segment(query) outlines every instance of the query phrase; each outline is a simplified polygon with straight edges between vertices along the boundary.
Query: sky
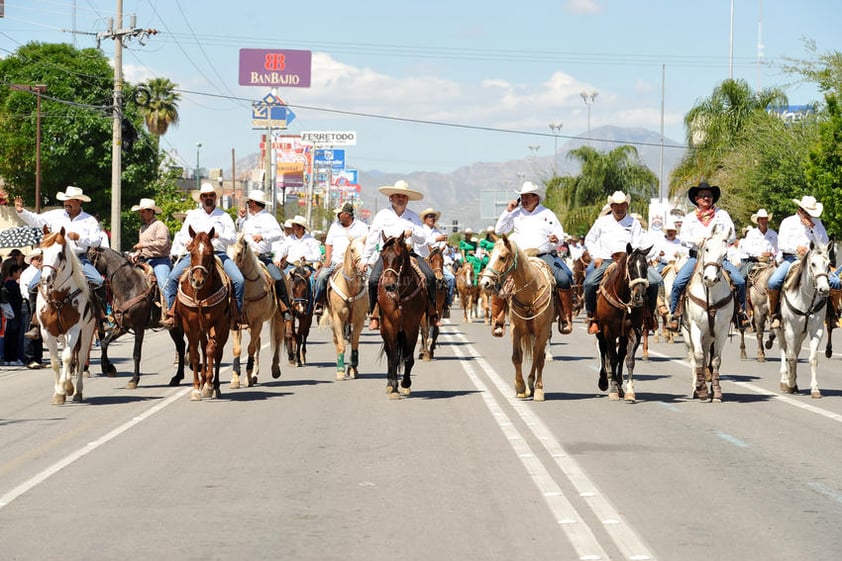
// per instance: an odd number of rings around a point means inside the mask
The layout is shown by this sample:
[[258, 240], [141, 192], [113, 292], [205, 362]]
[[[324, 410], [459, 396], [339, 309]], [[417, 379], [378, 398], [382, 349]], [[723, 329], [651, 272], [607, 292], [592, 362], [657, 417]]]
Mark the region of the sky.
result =
[[[185, 167], [217, 167], [230, 169], [232, 149], [238, 159], [256, 152], [262, 131], [251, 129], [251, 103], [269, 94], [269, 88], [238, 85], [240, 48], [306, 50], [312, 53], [310, 88], [282, 87], [276, 91], [296, 115], [284, 135], [308, 131], [354, 131], [358, 144], [346, 148], [346, 167], [395, 173], [430, 171], [447, 173], [476, 162], [498, 162], [553, 154], [556, 147], [602, 126], [639, 127], [660, 133], [662, 125], [666, 144], [684, 143], [683, 115], [730, 75], [746, 80], [753, 88], [782, 87], [794, 106], [821, 100], [816, 87], [780, 70], [785, 60], [811, 58], [804, 41], [814, 41], [819, 54], [840, 49], [838, 6], [829, 0], [803, 0], [797, 3], [763, 0], [523, 0], [505, 3], [472, 0], [275, 2], [202, 0], [123, 0], [124, 27], [129, 27], [129, 14], [135, 14], [137, 27], [158, 29], [143, 45], [132, 39], [122, 52], [125, 79], [135, 84], [153, 77], [168, 77], [181, 91], [180, 120], [162, 140], [162, 147], [175, 155]], [[107, 30], [119, 0], [5, 0], [5, 18], [0, 20], [0, 57], [31, 41], [72, 43], [79, 47], [96, 47], [96, 33]], [[105, 55], [113, 59], [114, 42], [107, 38], [100, 43]], [[598, 94], [587, 104], [581, 93]]]

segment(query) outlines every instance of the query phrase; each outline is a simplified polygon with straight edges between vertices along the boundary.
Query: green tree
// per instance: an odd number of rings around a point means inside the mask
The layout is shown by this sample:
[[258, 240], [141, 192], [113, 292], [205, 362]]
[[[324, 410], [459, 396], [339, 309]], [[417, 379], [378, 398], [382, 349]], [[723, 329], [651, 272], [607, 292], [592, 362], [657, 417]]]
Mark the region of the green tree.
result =
[[138, 85], [135, 97], [137, 100], [148, 131], [155, 139], [155, 145], [156, 153], [159, 153], [160, 137], [166, 134], [170, 126], [177, 124], [179, 120], [178, 105], [181, 95], [175, 91], [177, 85], [167, 78], [160, 77], [151, 79], [144, 83]]
[[842, 232], [842, 172], [842, 110], [839, 105], [839, 95], [829, 92], [826, 96], [827, 108], [827, 118], [819, 125], [819, 132], [820, 140], [810, 152], [805, 171], [810, 192], [819, 200], [823, 202], [825, 210], [822, 216], [822, 220], [831, 238], [837, 238]]
[[645, 214], [648, 206], [649, 199], [657, 194], [658, 180], [654, 173], [639, 160], [637, 149], [629, 145], [624, 145], [604, 153], [597, 150], [590, 146], [582, 146], [569, 152], [568, 157], [579, 161], [581, 165], [581, 172], [578, 176], [554, 177], [547, 184], [547, 203], [559, 216], [567, 232], [578, 234], [588, 230], [605, 204], [608, 196], [617, 191], [622, 191], [630, 195], [632, 200], [630, 210]]

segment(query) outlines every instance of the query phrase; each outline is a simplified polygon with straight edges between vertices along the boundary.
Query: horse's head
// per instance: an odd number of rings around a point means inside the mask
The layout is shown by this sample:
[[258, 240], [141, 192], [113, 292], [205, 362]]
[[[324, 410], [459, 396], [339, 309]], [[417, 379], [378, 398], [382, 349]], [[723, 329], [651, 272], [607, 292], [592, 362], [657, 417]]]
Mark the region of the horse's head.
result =
[[191, 287], [195, 290], [199, 290], [204, 287], [215, 268], [214, 257], [214, 250], [212, 242], [215, 232], [214, 227], [208, 232], [195, 232], [190, 225], [188, 231], [192, 239], [187, 243], [186, 248], [190, 255], [190, 266], [188, 270], [188, 277]]
[[428, 260], [430, 266], [434, 273], [437, 280], [443, 280], [444, 261], [444, 257], [442, 249], [439, 245], [435, 247], [431, 248]]
[[400, 236], [387, 238], [383, 243], [381, 251], [381, 256], [383, 263], [383, 274], [380, 281], [387, 292], [395, 292], [399, 290], [400, 286], [400, 279], [405, 273], [410, 265], [410, 255], [405, 241], [405, 237], [402, 232]]
[[626, 272], [628, 280], [630, 293], [630, 302], [633, 307], [641, 307], [644, 303], [647, 289], [649, 285], [648, 276], [648, 265], [647, 256], [653, 247], [632, 249], [631, 244], [627, 244], [626, 252], [627, 256], [626, 265]]
[[509, 240], [507, 235], [503, 234], [495, 244], [490, 256], [488, 263], [483, 272], [479, 281], [479, 285], [483, 290], [492, 289], [499, 292], [505, 280], [517, 265], [517, 247]]
[[802, 269], [808, 278], [812, 278], [812, 286], [820, 297], [824, 297], [828, 295], [830, 291], [830, 287], [828, 277], [828, 273], [830, 266], [830, 261], [827, 247], [822, 244], [815, 244], [811, 243], [810, 251], [804, 256], [804, 260], [802, 264]]
[[45, 225], [44, 234], [40, 246], [42, 250], [42, 267], [40, 284], [49, 291], [54, 289], [57, 282], [57, 278], [60, 272], [70, 265], [68, 260], [71, 253], [67, 251], [67, 241], [65, 228], [63, 227], [57, 232], [50, 232]]
[[306, 266], [299, 264], [294, 267], [289, 273], [290, 287], [290, 294], [293, 310], [299, 315], [304, 315], [308, 312], [311, 293], [310, 286], [310, 278], [312, 271]]
[[227, 252], [228, 256], [240, 267], [244, 262], [249, 250], [249, 244], [245, 233], [239, 232], [236, 237], [235, 242], [228, 247]]
[[354, 239], [349, 239], [349, 244], [346, 250], [344, 258], [344, 265], [348, 268], [353, 268], [355, 272], [355, 276], [359, 276], [359, 267], [364, 255], [366, 236]]
[[715, 225], [712, 232], [711, 236], [703, 241], [697, 252], [697, 258], [701, 265], [701, 273], [702, 279], [705, 285], [710, 288], [717, 284], [722, 278], [722, 266], [728, 250], [728, 239], [731, 233], [730, 229], [724, 230]]

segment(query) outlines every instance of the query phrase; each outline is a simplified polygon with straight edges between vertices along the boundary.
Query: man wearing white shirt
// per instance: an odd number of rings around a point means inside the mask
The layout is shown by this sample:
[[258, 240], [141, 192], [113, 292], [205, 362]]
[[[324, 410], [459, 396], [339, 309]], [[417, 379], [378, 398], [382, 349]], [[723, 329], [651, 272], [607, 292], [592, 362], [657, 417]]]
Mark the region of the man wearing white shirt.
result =
[[338, 209], [336, 222], [331, 225], [326, 235], [325, 242], [325, 264], [319, 271], [316, 277], [316, 289], [315, 300], [318, 307], [325, 304], [325, 297], [328, 280], [335, 270], [343, 265], [346, 251], [352, 240], [366, 237], [368, 233], [368, 226], [364, 223], [355, 219], [355, 209], [352, 203], [346, 202]]
[[[403, 233], [414, 249], [412, 253], [417, 255], [415, 249], [427, 242], [419, 215], [407, 206], [410, 200], [419, 201], [423, 199], [423, 193], [412, 189], [406, 181], [400, 180], [391, 186], [382, 186], [377, 189], [389, 198], [390, 205], [377, 213], [372, 222], [366, 242], [361, 269], [366, 270], [370, 265], [371, 269], [369, 280], [370, 312], [371, 318], [369, 329], [379, 329], [379, 319], [374, 312], [377, 301], [377, 290], [383, 267], [382, 259], [376, 249], [383, 236], [389, 237], [398, 236]], [[428, 318], [433, 325], [440, 326], [441, 322], [435, 307], [435, 274], [424, 259], [417, 259], [418, 265], [425, 277], [428, 297]]]
[[656, 247], [659, 255], [659, 262], [657, 268], [660, 273], [671, 262], [675, 262], [689, 255], [689, 249], [682, 245], [680, 240], [677, 235], [677, 227], [673, 219], [668, 218], [664, 228], [665, 234]]
[[[532, 249], [537, 250], [537, 256], [548, 264], [555, 280], [559, 308], [558, 315], [558, 328], [560, 333], [567, 334], [572, 333], [572, 296], [571, 289], [572, 273], [557, 252], [557, 247], [566, 237], [563, 227], [553, 211], [540, 204], [544, 193], [542, 188], [527, 180], [521, 187], [518, 199], [510, 201], [498, 219], [495, 228], [496, 235], [512, 232], [509, 237], [523, 250]], [[502, 303], [496, 295], [492, 300], [493, 336], [503, 336], [502, 315]]]
[[752, 222], [758, 226], [750, 228], [740, 245], [743, 251], [743, 263], [740, 269], [742, 276], [747, 280], [751, 271], [758, 262], [768, 263], [777, 254], [778, 242], [778, 234], [768, 226], [773, 216], [763, 208], [750, 216]]
[[417, 252], [420, 257], [427, 259], [432, 248], [439, 248], [442, 253], [444, 266], [442, 272], [446, 286], [446, 295], [444, 307], [442, 314], [445, 319], [450, 317], [450, 308], [455, 288], [455, 277], [447, 265], [447, 258], [445, 251], [447, 248], [447, 235], [439, 230], [436, 224], [442, 213], [432, 208], [426, 208], [420, 215], [422, 219], [422, 227], [426, 237], [426, 242], [418, 247]]
[[[192, 226], [194, 232], [209, 232], [214, 229], [214, 237], [211, 241], [216, 255], [221, 261], [225, 272], [232, 282], [237, 307], [233, 311], [233, 321], [235, 325], [242, 322], [243, 290], [244, 280], [243, 275], [226, 253], [228, 246], [236, 240], [236, 231], [233, 219], [224, 211], [216, 206], [217, 199], [221, 196], [221, 189], [209, 183], [203, 183], [199, 190], [192, 192], [193, 199], [201, 204], [201, 207], [189, 211], [180, 230], [174, 237], [173, 247], [186, 247], [190, 239], [189, 230]], [[161, 321], [161, 325], [169, 329], [175, 326], [174, 305], [181, 275], [190, 266], [190, 255], [186, 252], [174, 265], [168, 277], [164, 292], [168, 308], [164, 317]]]
[[279, 252], [275, 254], [275, 259], [284, 269], [286, 275], [295, 268], [302, 260], [311, 271], [315, 271], [314, 264], [321, 262], [320, 242], [308, 231], [309, 227], [306, 220], [303, 216], [297, 215], [291, 220], [292, 230], [292, 235], [287, 236], [281, 245]]

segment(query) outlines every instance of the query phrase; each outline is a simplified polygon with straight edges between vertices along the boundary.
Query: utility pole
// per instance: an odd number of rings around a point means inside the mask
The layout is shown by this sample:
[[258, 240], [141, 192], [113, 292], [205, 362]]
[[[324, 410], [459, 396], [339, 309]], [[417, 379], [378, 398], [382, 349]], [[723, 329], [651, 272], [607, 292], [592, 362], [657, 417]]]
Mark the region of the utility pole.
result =
[[35, 93], [36, 97], [36, 155], [35, 178], [35, 204], [34, 208], [36, 213], [40, 213], [41, 207], [41, 140], [42, 136], [41, 117], [41, 96], [47, 91], [47, 86], [42, 84], [38, 85], [12, 84], [10, 89]]
[[111, 247], [117, 251], [121, 251], [121, 218], [122, 198], [121, 185], [122, 163], [122, 91], [123, 87], [122, 56], [123, 41], [132, 38], [137, 38], [142, 46], [146, 37], [159, 33], [154, 29], [135, 29], [135, 15], [131, 16], [130, 27], [126, 29], [122, 28], [123, 8], [123, 0], [116, 0], [116, 18], [109, 23], [109, 30], [97, 34], [97, 40], [108, 38], [115, 41], [113, 102], [112, 115], [112, 182], [111, 205]]

